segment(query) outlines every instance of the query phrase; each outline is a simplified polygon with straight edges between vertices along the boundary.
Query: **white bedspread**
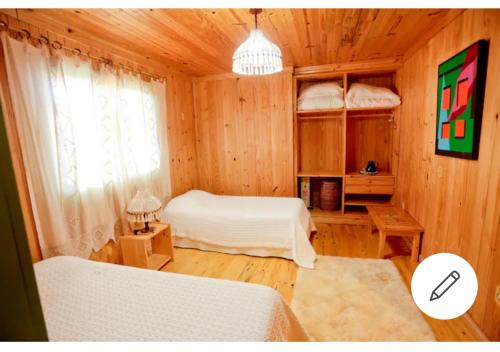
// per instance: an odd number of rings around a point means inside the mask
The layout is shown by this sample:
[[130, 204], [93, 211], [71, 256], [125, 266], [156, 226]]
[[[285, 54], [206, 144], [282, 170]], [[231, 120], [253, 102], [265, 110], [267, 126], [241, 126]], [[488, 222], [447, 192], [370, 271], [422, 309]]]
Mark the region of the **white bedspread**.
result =
[[198, 190], [193, 190], [171, 200], [165, 207], [163, 221], [171, 224], [175, 246], [190, 247], [208, 250], [215, 250], [233, 254], [238, 253], [261, 256], [278, 256], [292, 259], [300, 266], [307, 268], [313, 268], [316, 254], [309, 241], [310, 230], [315, 228], [310, 215], [302, 200], [295, 198], [236, 196], [221, 196]]
[[34, 265], [36, 278], [50, 341], [302, 341], [307, 340], [306, 334], [287, 305], [275, 290], [265, 286], [232, 281], [204, 278], [128, 267], [91, 261], [75, 257], [60, 256], [47, 259]]

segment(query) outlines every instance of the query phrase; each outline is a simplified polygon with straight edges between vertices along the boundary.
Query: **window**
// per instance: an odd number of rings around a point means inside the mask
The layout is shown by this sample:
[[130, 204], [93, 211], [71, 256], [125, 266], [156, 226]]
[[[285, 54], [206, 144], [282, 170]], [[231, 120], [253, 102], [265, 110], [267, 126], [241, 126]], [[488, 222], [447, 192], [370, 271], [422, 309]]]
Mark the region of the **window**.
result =
[[62, 254], [89, 257], [92, 250], [99, 250], [118, 233], [124, 233], [128, 220], [123, 216], [129, 200], [140, 189], [148, 189], [162, 201], [170, 195], [170, 180], [167, 136], [165, 129], [165, 84], [158, 82], [145, 82], [141, 78], [120, 72], [107, 65], [94, 65], [59, 52], [49, 52], [45, 46], [39, 47], [4, 36], [2, 40], [5, 54], [7, 74], [13, 95], [13, 107], [32, 208], [39, 238], [41, 251], [44, 258]]
[[56, 124], [58, 142], [54, 165], [62, 172], [65, 180], [63, 188], [65, 193], [75, 192], [75, 184], [78, 191], [103, 188], [110, 184], [126, 182], [160, 170], [160, 148], [158, 136], [158, 112], [153, 94], [142, 87], [140, 81], [100, 72], [96, 73], [86, 66], [74, 68], [63, 65], [64, 75], [54, 76], [53, 85], [55, 107], [58, 118]]

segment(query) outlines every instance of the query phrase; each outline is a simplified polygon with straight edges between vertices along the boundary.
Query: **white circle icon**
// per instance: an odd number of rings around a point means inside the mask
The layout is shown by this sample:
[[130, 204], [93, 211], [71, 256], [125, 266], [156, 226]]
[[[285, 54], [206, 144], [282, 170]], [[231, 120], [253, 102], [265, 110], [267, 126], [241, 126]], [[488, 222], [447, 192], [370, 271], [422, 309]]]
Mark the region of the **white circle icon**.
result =
[[468, 262], [461, 257], [450, 253], [438, 253], [427, 258], [418, 265], [412, 277], [411, 288], [413, 298], [417, 306], [426, 314], [431, 317], [442, 320], [452, 319], [462, 315], [471, 307], [475, 300], [477, 294], [478, 286], [477, 278], [474, 270]]

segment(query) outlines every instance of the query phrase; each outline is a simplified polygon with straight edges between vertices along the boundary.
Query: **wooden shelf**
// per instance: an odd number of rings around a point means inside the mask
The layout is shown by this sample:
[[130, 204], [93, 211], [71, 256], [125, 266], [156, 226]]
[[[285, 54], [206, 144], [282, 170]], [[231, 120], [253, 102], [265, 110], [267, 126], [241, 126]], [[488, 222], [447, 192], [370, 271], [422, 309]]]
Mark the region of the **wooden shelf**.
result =
[[335, 217], [342, 216], [342, 213], [340, 209], [335, 211], [323, 210], [319, 208], [314, 208], [309, 210], [310, 212], [312, 217]]
[[341, 118], [345, 110], [348, 116], [360, 116], [378, 114], [392, 114], [397, 107], [364, 107], [348, 108], [326, 109], [306, 110], [300, 111], [296, 111], [296, 113], [299, 118], [313, 117], [321, 117], [325, 118], [334, 116], [336, 118]]
[[390, 200], [386, 199], [382, 199], [372, 198], [367, 197], [365, 198], [349, 199], [345, 199], [344, 203], [345, 205], [356, 206], [368, 206], [372, 205], [381, 206], [390, 206], [391, 204]]
[[351, 217], [360, 217], [364, 219], [368, 220], [368, 213], [366, 209], [367, 208], [358, 208], [354, 209], [350, 208], [349, 209], [345, 209], [344, 214], [344, 216]]
[[299, 171], [297, 175], [299, 177], [343, 177], [342, 173], [331, 170], [309, 170], [307, 171]]
[[394, 107], [361, 107], [347, 108], [345, 109], [349, 112], [362, 111], [375, 111], [388, 110], [392, 111], [399, 107], [400, 106], [396, 106]]
[[391, 116], [394, 114], [394, 110], [398, 107], [361, 107], [357, 108], [347, 108], [347, 118], [366, 117], [382, 117]]
[[338, 115], [313, 115], [309, 116], [299, 116], [298, 119], [299, 122], [305, 121], [318, 120], [338, 120], [343, 119], [343, 116], [342, 115], [336, 116]]
[[362, 174], [358, 171], [349, 171], [345, 173], [347, 177], [357, 176], [364, 177], [368, 177], [393, 176], [390, 172], [384, 171], [380, 171], [375, 175], [366, 175]]
[[168, 262], [173, 258], [169, 255], [156, 253], [149, 256], [148, 261], [148, 268], [150, 269], [157, 270], [164, 266], [164, 265]]
[[339, 109], [324, 109], [310, 110], [298, 111], [296, 112], [299, 121], [303, 120], [322, 119], [334, 119], [343, 118], [344, 111], [343, 107]]
[[296, 67], [294, 70], [294, 75], [298, 82], [299, 81], [312, 82], [316, 81], [335, 80], [341, 81], [344, 77], [345, 72], [339, 72], [331, 71], [331, 69], [324, 69], [324, 67], [322, 71], [320, 67], [319, 70], [317, 65], [311, 69], [311, 67]]

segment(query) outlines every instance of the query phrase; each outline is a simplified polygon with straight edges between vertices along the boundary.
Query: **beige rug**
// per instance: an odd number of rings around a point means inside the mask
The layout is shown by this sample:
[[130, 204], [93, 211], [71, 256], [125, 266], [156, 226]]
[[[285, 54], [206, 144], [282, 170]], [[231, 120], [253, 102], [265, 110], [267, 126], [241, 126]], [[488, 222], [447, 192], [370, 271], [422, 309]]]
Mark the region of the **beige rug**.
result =
[[434, 334], [416, 306], [396, 267], [390, 260], [349, 258], [328, 256], [318, 256], [314, 270], [300, 268], [297, 275], [292, 304], [292, 309], [313, 340], [320, 341], [435, 341]]

